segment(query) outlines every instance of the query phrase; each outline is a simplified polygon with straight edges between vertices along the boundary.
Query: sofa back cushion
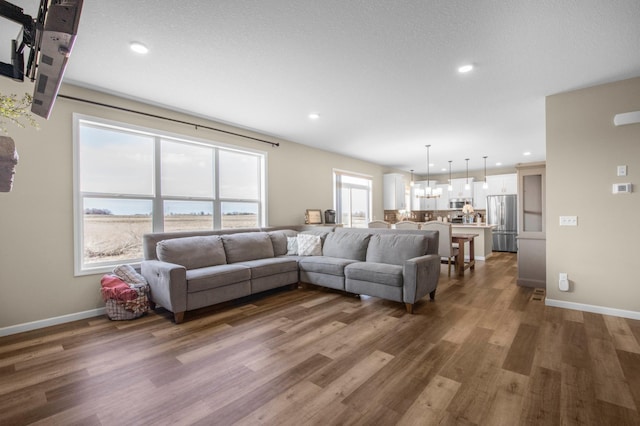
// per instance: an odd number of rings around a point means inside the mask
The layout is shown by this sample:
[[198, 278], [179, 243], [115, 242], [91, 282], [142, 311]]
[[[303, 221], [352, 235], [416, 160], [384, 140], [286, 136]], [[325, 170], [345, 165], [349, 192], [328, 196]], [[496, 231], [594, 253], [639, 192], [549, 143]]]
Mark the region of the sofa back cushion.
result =
[[281, 256], [287, 254], [287, 237], [292, 238], [296, 236], [298, 232], [294, 230], [278, 230], [276, 231], [269, 231], [268, 234], [272, 242], [274, 252], [274, 256]]
[[438, 254], [439, 242], [439, 232], [435, 230], [399, 229], [375, 228], [347, 228], [337, 227], [334, 233], [353, 232], [367, 233], [373, 235], [379, 234], [384, 235], [390, 234], [399, 235], [425, 235], [428, 241], [427, 254]]
[[336, 233], [331, 233], [326, 236], [323, 247], [322, 252], [324, 256], [355, 260], [360, 261], [365, 261], [367, 254], [367, 248], [369, 244], [370, 235], [365, 233], [353, 233], [346, 232], [338, 234]]
[[265, 232], [249, 232], [236, 234], [223, 235], [222, 238], [226, 255], [227, 263], [233, 263], [274, 257], [274, 248], [269, 234]]
[[415, 257], [424, 256], [427, 252], [428, 241], [426, 236], [422, 235], [398, 234], [375, 234], [370, 237], [369, 244], [366, 255], [366, 261], [371, 262], [403, 265], [404, 261]]
[[144, 260], [159, 260], [157, 257], [157, 245], [160, 241], [186, 237], [219, 235], [243, 232], [258, 232], [262, 230], [258, 228], [240, 228], [236, 229], [211, 230], [185, 231], [161, 232], [155, 232], [143, 234], [142, 239]]
[[208, 266], [213, 266], [227, 263], [221, 236], [193, 236], [159, 241], [156, 246], [156, 254], [158, 259], [162, 261], [181, 265], [188, 269], [195, 269]]

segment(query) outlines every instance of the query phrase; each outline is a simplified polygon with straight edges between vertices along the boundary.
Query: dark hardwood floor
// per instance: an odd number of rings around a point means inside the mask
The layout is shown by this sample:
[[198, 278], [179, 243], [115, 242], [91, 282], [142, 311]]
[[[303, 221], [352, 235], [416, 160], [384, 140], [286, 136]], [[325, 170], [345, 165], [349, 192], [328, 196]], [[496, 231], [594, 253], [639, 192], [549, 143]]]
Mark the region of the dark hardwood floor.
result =
[[426, 298], [415, 306], [414, 316], [406, 313], [403, 304], [309, 288], [280, 292], [187, 314], [184, 324], [173, 325], [169, 312], [159, 310], [137, 320], [114, 322], [102, 317], [0, 338], [0, 425], [44, 424], [69, 425], [170, 425], [178, 424], [225, 425], [434, 425], [640, 425], [640, 321], [544, 306], [544, 294], [515, 285], [515, 254], [500, 253], [477, 265], [475, 271], [449, 279], [444, 264], [435, 303]]

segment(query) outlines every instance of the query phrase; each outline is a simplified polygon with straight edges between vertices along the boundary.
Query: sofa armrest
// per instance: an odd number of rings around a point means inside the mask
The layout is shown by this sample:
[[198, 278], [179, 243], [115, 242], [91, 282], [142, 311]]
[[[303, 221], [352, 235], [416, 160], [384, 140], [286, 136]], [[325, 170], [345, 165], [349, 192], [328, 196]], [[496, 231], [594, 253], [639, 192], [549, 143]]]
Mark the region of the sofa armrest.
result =
[[431, 254], [406, 260], [403, 265], [403, 301], [407, 304], [413, 304], [423, 297], [427, 294], [435, 295], [435, 291], [437, 286], [440, 274], [440, 255]]
[[173, 313], [178, 313], [186, 311], [187, 297], [186, 268], [180, 265], [156, 260], [148, 260], [141, 263], [141, 273], [150, 285], [150, 297], [153, 302], [162, 306]]

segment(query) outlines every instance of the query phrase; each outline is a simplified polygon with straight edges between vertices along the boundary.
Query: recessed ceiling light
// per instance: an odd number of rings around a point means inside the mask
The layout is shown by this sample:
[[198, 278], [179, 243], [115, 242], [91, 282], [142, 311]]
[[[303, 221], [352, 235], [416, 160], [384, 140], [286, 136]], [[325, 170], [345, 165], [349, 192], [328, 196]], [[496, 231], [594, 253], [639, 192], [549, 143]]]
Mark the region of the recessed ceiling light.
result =
[[531, 155], [531, 152], [527, 152], [529, 151], [523, 153], [524, 156], [528, 156]]
[[140, 54], [144, 54], [148, 53], [149, 49], [143, 44], [138, 42], [131, 42], [130, 45], [131, 50], [135, 52]]
[[495, 164], [496, 166], [500, 166], [503, 164], [500, 162], [496, 162]]
[[461, 73], [467, 73], [473, 70], [474, 66], [471, 64], [466, 64], [468, 65], [464, 65], [458, 68], [458, 72]]
[[317, 113], [310, 113], [308, 116], [308, 118], [314, 120], [316, 120], [321, 116]]

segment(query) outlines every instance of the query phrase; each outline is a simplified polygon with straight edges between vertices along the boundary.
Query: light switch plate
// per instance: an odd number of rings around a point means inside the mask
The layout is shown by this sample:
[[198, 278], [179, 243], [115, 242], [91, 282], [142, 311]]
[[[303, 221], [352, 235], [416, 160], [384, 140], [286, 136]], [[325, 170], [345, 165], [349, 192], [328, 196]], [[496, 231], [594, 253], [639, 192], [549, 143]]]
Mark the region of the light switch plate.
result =
[[625, 165], [620, 165], [618, 166], [617, 167], [617, 176], [626, 176], [627, 174], [627, 166]]
[[560, 216], [559, 225], [562, 226], [576, 226], [578, 225], [577, 220], [577, 216]]

